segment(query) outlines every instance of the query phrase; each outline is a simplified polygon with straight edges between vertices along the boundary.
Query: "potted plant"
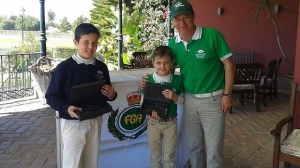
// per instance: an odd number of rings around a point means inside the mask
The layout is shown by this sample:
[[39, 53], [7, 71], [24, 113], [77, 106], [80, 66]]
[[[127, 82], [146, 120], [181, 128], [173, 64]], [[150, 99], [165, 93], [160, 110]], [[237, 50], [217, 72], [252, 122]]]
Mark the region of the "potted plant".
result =
[[[289, 71], [287, 75], [291, 82], [292, 82], [294, 77], [293, 74], [294, 72], [293, 67], [283, 48], [281, 44], [280, 33], [278, 25], [276, 20], [272, 12], [276, 4], [277, 5], [278, 5], [280, 0], [250, 0], [253, 2], [257, 5], [257, 9], [255, 15], [254, 14], [254, 19], [257, 19], [260, 14], [264, 11], [268, 12], [267, 13], [267, 18], [270, 19], [271, 22], [274, 28], [276, 33], [277, 43], [282, 56], [284, 60], [288, 67]], [[299, 12], [295, 10], [291, 12], [297, 13]], [[280, 5], [283, 6], [285, 5]]]

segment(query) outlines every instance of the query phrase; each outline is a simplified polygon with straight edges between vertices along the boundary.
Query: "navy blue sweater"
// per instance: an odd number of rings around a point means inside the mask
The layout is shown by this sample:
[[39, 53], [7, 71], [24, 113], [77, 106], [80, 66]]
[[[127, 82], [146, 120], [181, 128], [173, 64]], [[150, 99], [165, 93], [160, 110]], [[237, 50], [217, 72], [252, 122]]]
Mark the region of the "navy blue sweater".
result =
[[[59, 111], [59, 117], [66, 119], [73, 119], [67, 112], [68, 108], [71, 104], [71, 87], [77, 85], [98, 81], [104, 79], [106, 82], [106, 84], [111, 86], [111, 83], [109, 73], [107, 66], [102, 62], [97, 59], [94, 65], [79, 64], [71, 57], [66, 60], [57, 65], [57, 66], [51, 79], [49, 86], [45, 95], [47, 103], [55, 110]], [[109, 101], [108, 97], [106, 101]]]

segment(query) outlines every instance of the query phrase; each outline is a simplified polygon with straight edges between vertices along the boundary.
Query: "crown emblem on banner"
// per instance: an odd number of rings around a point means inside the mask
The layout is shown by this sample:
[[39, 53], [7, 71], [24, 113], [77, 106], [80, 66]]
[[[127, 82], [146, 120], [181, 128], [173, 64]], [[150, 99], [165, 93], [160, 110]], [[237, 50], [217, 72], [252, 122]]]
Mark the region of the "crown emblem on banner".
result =
[[136, 104], [140, 104], [141, 98], [141, 93], [140, 95], [139, 91], [134, 91], [136, 92], [132, 92], [127, 95], [127, 99], [128, 105]]

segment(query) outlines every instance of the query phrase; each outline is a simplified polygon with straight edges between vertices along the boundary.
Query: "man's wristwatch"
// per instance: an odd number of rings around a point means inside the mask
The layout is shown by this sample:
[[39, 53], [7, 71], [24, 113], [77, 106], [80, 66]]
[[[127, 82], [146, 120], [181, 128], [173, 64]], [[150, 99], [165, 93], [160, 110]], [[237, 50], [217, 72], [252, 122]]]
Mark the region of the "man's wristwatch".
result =
[[232, 94], [227, 94], [223, 93], [223, 96], [232, 97]]

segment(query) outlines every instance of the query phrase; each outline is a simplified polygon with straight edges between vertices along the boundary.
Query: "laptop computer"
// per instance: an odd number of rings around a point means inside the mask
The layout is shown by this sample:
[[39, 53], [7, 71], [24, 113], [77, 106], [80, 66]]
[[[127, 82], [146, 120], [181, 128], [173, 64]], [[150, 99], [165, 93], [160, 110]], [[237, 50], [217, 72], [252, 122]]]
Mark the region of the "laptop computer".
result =
[[83, 120], [95, 118], [104, 114], [112, 111], [113, 110], [111, 105], [106, 102], [105, 97], [102, 93], [101, 90], [102, 86], [105, 84], [105, 80], [100, 80], [102, 81], [98, 81], [79, 85], [73, 86], [71, 89], [71, 101], [72, 105], [82, 108], [82, 110], [76, 110], [75, 112], [78, 116], [80, 121], [84, 121]]
[[151, 115], [152, 113], [152, 111], [156, 111], [158, 113], [159, 117], [163, 119], [167, 119], [168, 117], [168, 112], [171, 101], [171, 100], [166, 98], [162, 93], [163, 90], [167, 89], [171, 90], [174, 89], [170, 86], [163, 85], [159, 84], [147, 83], [144, 92], [144, 98], [140, 111], [142, 113]]

